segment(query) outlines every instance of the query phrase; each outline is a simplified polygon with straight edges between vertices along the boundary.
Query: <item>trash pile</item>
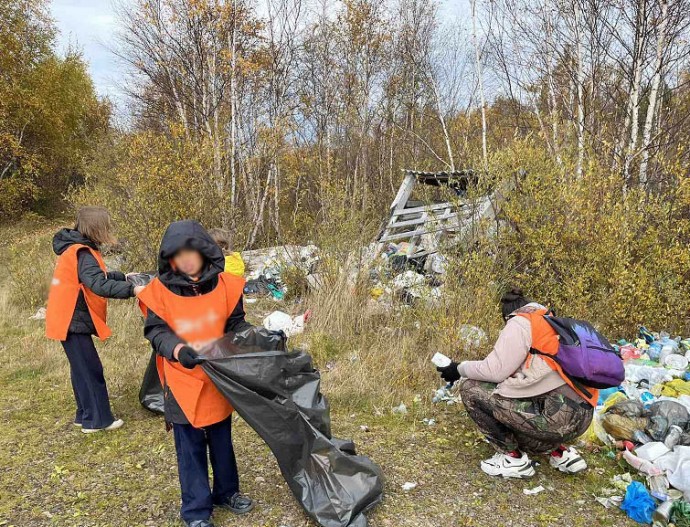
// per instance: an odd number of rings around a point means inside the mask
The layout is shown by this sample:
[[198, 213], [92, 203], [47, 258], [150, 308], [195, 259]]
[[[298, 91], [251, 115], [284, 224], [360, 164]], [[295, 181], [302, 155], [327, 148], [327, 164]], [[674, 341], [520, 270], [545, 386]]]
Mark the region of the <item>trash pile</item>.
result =
[[247, 270], [247, 281], [244, 288], [244, 295], [250, 298], [269, 296], [276, 300], [284, 299], [287, 289], [282, 276], [286, 269], [290, 267], [296, 267], [305, 274], [310, 287], [317, 288], [320, 283], [319, 275], [315, 272], [319, 257], [319, 249], [314, 245], [301, 246], [293, 245], [285, 245], [263, 249], [244, 251], [240, 254]]
[[603, 490], [604, 496], [596, 496], [597, 501], [606, 507], [620, 506], [634, 521], [662, 526], [672, 523], [678, 526], [690, 525], [690, 372], [688, 368], [690, 356], [690, 339], [673, 338], [667, 333], [653, 333], [642, 327], [636, 340], [632, 342], [621, 340], [614, 346], [625, 362], [625, 381], [618, 387], [600, 391], [599, 403], [592, 424], [584, 437], [585, 441], [602, 443], [618, 450], [619, 454], [644, 482], [636, 481], [628, 474], [615, 477], [610, 488]]
[[426, 255], [414, 257], [410, 256], [411, 245], [406, 241], [398, 244], [389, 242], [385, 246], [370, 272], [370, 277], [373, 284], [370, 290], [371, 297], [374, 301], [390, 306], [394, 300], [398, 300], [410, 306], [421, 299], [433, 302], [442, 296], [443, 278], [447, 270], [448, 261], [446, 257], [437, 252]]

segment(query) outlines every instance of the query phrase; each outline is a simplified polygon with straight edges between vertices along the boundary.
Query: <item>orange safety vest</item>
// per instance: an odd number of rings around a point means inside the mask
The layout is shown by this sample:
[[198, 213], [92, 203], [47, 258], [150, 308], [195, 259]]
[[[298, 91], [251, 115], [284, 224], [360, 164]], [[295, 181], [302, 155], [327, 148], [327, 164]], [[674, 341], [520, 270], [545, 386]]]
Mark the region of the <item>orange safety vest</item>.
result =
[[[568, 386], [570, 386], [577, 394], [594, 407], [596, 407], [599, 395], [599, 391], [593, 388], [580, 385], [575, 383], [565, 374], [560, 366], [553, 357], [557, 355], [559, 344], [559, 337], [557, 333], [543, 317], [549, 313], [548, 310], [543, 309], [528, 313], [519, 313], [518, 316], [522, 316], [530, 321], [532, 338], [532, 349], [538, 351], [540, 356], [547, 364], [550, 368], [558, 373]], [[526, 365], [528, 369], [534, 356], [532, 352], [527, 359]]]
[[[138, 296], [141, 306], [145, 310], [149, 308], [165, 321], [176, 334], [189, 345], [198, 349], [224, 335], [226, 322], [234, 310], [242, 294], [245, 282], [243, 278], [226, 273], [220, 273], [218, 284], [211, 292], [202, 295], [185, 297], [174, 294], [157, 278], [151, 281]], [[181, 409], [191, 424], [197, 428], [208, 426], [222, 421], [232, 413], [233, 408], [199, 365], [191, 369], [185, 368], [178, 362], [169, 360], [157, 355], [157, 368], [162, 384], [170, 389]]]
[[82, 290], [98, 337], [103, 340], [109, 337], [112, 332], [106, 323], [107, 313], [107, 299], [96, 294], [78, 280], [78, 261], [77, 254], [80, 249], [88, 249], [96, 260], [100, 268], [106, 273], [106, 266], [99, 251], [82, 244], [73, 244], [58, 257], [49, 292], [46, 314], [46, 338], [62, 341], [66, 340], [70, 323], [72, 319], [79, 294]]

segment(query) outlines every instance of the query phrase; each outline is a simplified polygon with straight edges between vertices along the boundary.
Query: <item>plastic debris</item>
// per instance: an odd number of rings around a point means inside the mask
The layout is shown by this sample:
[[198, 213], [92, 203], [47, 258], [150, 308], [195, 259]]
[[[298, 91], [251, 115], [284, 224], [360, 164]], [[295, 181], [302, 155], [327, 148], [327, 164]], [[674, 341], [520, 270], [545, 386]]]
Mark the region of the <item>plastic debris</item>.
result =
[[654, 512], [652, 516], [652, 520], [655, 525], [666, 526], [671, 519], [673, 508], [673, 502], [667, 501], [668, 502], [661, 503]]
[[488, 343], [488, 338], [484, 330], [478, 327], [470, 325], [461, 325], [458, 330], [459, 335], [461, 342], [466, 348], [475, 349], [482, 347]]
[[614, 495], [609, 497], [602, 497], [594, 496], [595, 500], [606, 508], [619, 508], [624, 499], [623, 496]]
[[606, 413], [601, 418], [601, 423], [605, 431], [616, 439], [631, 440], [635, 440], [635, 434], [645, 429], [648, 422], [648, 418], [638, 417], [627, 417], [613, 413]]
[[405, 482], [402, 486], [403, 491], [407, 492], [417, 487], [417, 483], [415, 482]]
[[447, 385], [434, 391], [434, 395], [432, 397], [432, 402], [436, 404], [436, 403], [445, 402], [448, 406], [461, 403], [461, 398], [459, 394], [455, 395], [451, 390], [452, 386]]
[[649, 442], [635, 449], [635, 454], [640, 458], [644, 460], [652, 462], [664, 455], [668, 453], [670, 450], [664, 443], [660, 442]]
[[663, 441], [667, 434], [671, 426], [676, 425], [683, 429], [687, 426], [690, 419], [690, 415], [685, 407], [681, 404], [674, 401], [665, 400], [654, 403], [650, 407], [650, 416], [647, 431], [652, 438], [657, 441]]
[[434, 365], [440, 368], [448, 367], [452, 362], [450, 358], [438, 352], [436, 352], [431, 360]]
[[630, 451], [627, 450], [623, 452], [623, 457], [632, 467], [636, 469], [640, 472], [647, 475], [654, 476], [661, 475], [663, 474], [663, 470], [656, 466], [651, 462], [636, 456]]
[[634, 480], [627, 488], [625, 497], [620, 508], [627, 513], [630, 518], [640, 523], [648, 524], [652, 524], [652, 515], [656, 508], [655, 502], [643, 484]]
[[311, 311], [309, 310], [302, 315], [294, 316], [295, 317], [281, 311], [274, 311], [264, 319], [263, 326], [270, 331], [281, 331], [288, 337], [300, 334], [304, 331], [306, 323], [310, 317]]
[[407, 414], [408, 410], [405, 404], [401, 402], [400, 406], [395, 407], [392, 409], [392, 413], [396, 414], [403, 415]]
[[46, 308], [44, 307], [40, 307], [36, 312], [36, 313], [30, 316], [29, 319], [34, 320], [45, 320], [46, 316]]
[[542, 492], [546, 490], [542, 485], [529, 489], [527, 488], [523, 489], [523, 494], [528, 495], [535, 495]]

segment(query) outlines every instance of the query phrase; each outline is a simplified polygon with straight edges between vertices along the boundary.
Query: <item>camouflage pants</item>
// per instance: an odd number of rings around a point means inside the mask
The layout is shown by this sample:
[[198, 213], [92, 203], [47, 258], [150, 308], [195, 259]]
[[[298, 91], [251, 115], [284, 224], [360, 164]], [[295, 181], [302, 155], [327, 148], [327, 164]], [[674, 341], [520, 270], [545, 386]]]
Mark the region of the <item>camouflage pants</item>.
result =
[[493, 393], [497, 384], [466, 379], [461, 386], [462, 400], [470, 416], [491, 444], [500, 452], [507, 452], [518, 450], [533, 454], [547, 453], [577, 438], [587, 430], [593, 415], [593, 408], [585, 402], [577, 400], [575, 393], [569, 386], [564, 386], [542, 395], [527, 399], [510, 399]]

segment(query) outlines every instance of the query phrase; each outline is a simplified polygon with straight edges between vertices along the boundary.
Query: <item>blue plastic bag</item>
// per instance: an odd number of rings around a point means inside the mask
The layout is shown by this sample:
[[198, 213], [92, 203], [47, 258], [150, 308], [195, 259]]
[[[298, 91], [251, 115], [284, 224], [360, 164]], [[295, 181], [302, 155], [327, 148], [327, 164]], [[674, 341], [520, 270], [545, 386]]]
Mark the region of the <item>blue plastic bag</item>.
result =
[[628, 486], [626, 490], [626, 494], [620, 508], [627, 513], [630, 518], [639, 523], [648, 524], [652, 524], [652, 515], [656, 508], [656, 503], [649, 493], [645, 486], [639, 482], [633, 481]]

